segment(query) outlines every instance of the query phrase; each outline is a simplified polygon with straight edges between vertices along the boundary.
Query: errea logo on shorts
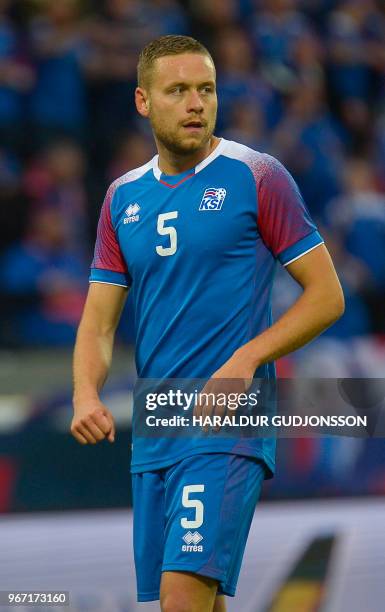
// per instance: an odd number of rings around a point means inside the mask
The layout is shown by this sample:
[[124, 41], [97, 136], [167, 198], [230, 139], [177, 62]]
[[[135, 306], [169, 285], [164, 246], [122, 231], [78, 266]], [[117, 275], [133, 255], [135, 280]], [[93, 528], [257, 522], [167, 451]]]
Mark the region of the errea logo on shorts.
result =
[[133, 203], [135, 204], [130, 204], [126, 210], [125, 211], [126, 216], [123, 221], [124, 225], [125, 224], [131, 223], [139, 221], [139, 216], [138, 212], [140, 211], [140, 207], [138, 203]]
[[186, 544], [182, 546], [182, 552], [203, 552], [203, 546], [197, 544], [203, 540], [203, 536], [199, 532], [195, 531], [195, 532], [188, 531], [182, 538]]

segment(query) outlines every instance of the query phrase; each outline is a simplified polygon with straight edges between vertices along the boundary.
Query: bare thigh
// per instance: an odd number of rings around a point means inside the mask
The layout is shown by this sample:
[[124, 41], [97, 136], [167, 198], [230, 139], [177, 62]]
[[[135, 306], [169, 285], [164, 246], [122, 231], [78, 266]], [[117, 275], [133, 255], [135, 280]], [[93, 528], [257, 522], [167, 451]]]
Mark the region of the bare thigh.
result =
[[160, 593], [161, 612], [226, 612], [224, 596], [217, 596], [218, 581], [213, 579], [188, 572], [184, 572], [164, 571], [162, 575]]

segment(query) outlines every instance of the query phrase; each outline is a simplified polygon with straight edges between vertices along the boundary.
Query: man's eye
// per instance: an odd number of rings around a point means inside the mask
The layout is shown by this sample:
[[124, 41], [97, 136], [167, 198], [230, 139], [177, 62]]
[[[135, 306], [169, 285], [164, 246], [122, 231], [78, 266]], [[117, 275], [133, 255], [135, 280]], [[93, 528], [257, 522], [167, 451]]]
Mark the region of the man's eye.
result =
[[210, 86], [206, 86], [202, 88], [202, 92], [205, 93], [211, 93], [213, 92], [213, 88]]
[[170, 90], [170, 93], [174, 94], [178, 94], [182, 93], [183, 90], [181, 86], [177, 86], [179, 87], [175, 87]]

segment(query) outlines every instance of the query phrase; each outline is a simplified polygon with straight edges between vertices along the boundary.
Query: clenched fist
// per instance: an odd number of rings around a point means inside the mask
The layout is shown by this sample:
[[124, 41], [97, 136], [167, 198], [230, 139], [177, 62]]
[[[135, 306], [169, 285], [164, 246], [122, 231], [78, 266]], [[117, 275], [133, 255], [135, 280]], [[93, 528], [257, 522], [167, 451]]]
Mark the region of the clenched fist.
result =
[[98, 400], [86, 401], [88, 402], [77, 403], [74, 408], [74, 416], [71, 425], [71, 433], [78, 442], [84, 445], [88, 443], [95, 444], [106, 438], [110, 443], [114, 442], [115, 436], [115, 425], [113, 417], [111, 413], [102, 402]]

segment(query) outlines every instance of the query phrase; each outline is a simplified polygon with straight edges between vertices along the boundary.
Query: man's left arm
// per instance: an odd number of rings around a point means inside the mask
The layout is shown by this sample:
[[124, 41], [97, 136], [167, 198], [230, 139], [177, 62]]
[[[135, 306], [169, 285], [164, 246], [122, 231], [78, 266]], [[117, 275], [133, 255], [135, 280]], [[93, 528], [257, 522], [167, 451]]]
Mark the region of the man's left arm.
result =
[[308, 343], [342, 316], [344, 309], [344, 296], [332, 261], [325, 244], [321, 244], [285, 267], [293, 278], [301, 285], [303, 292], [294, 304], [271, 326], [234, 352], [231, 358], [214, 374], [212, 378], [243, 378], [251, 381], [255, 371], [259, 366], [272, 361], [292, 352]]

